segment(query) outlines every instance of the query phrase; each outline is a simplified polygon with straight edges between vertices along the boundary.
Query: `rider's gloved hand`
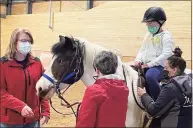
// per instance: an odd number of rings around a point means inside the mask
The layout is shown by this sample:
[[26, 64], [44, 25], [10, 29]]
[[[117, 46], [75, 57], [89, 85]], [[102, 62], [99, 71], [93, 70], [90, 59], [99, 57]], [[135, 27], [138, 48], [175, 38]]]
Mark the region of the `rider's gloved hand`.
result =
[[139, 68], [141, 67], [142, 63], [143, 62], [137, 61], [135, 61], [133, 66]]

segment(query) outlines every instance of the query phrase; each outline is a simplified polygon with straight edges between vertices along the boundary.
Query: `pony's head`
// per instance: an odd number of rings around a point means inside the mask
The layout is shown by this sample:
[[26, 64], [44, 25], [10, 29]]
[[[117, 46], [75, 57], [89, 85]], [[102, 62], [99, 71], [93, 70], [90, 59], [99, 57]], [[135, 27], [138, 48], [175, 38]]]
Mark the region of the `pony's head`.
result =
[[50, 99], [56, 91], [58, 89], [62, 90], [63, 89], [69, 85], [73, 84], [81, 78], [84, 72], [83, 62], [84, 52], [84, 45], [79, 42], [79, 40], [77, 40], [72, 37], [63, 36], [59, 36], [59, 42], [53, 45], [51, 50], [53, 54], [53, 58], [49, 67], [44, 73], [43, 75], [37, 83], [36, 85], [37, 93], [40, 96], [45, 98]]

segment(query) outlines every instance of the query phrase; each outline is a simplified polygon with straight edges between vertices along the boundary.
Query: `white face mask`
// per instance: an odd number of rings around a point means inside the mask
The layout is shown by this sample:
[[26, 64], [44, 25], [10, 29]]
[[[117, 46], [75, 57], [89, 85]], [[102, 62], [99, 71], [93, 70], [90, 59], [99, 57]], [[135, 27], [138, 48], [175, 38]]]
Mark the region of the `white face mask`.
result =
[[18, 50], [21, 54], [26, 55], [31, 51], [31, 43], [29, 42], [19, 42], [18, 45]]

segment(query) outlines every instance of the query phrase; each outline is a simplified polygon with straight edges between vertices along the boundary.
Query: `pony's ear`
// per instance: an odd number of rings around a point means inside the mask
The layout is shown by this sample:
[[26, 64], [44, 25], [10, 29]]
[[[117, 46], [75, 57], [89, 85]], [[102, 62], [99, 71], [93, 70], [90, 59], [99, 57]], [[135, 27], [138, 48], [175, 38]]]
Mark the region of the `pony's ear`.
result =
[[62, 46], [68, 49], [73, 49], [74, 47], [74, 41], [73, 37], [71, 37], [59, 35], [60, 42], [64, 45]]
[[61, 42], [65, 41], [65, 37], [61, 35], [59, 35], [60, 42]]
[[75, 42], [73, 38], [74, 37], [71, 37], [65, 36], [65, 47], [69, 49], [74, 49], [75, 47]]
[[74, 48], [75, 42], [74, 44], [74, 39], [66, 36], [65, 37], [61, 35], [59, 35], [59, 37], [60, 41], [57, 43], [53, 45], [51, 50], [53, 54], [58, 54], [64, 52], [66, 51], [64, 50], [73, 50]]

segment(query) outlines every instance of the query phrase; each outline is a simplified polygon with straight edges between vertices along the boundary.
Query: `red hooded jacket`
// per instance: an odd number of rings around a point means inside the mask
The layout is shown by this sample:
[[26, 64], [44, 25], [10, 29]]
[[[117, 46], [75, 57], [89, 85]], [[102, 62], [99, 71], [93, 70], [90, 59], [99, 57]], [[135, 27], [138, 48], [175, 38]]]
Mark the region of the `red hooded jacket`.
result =
[[125, 127], [125, 124], [126, 116], [128, 99], [129, 91], [124, 81], [120, 80], [101, 78], [97, 80], [96, 80], [95, 84], [91, 86], [88, 87], [85, 92], [83, 100], [78, 113], [78, 118], [77, 122], [76, 127]]
[[[29, 63], [28, 63], [26, 68], [23, 68], [23, 66], [15, 61], [16, 60], [6, 60], [1, 58], [0, 65], [0, 72], [1, 70], [0, 78], [1, 76], [0, 83], [0, 121], [1, 123], [10, 124], [22, 124], [31, 123], [40, 119], [41, 116], [45, 116], [49, 117], [50, 115], [50, 111], [49, 102], [46, 100], [41, 99], [37, 96], [35, 87], [37, 82], [41, 76], [44, 71], [41, 62], [37, 59], [35, 59], [31, 57], [29, 57]], [[25, 118], [21, 115], [21, 111], [25, 105], [27, 105], [33, 110], [34, 116], [35, 117], [29, 118]]]

